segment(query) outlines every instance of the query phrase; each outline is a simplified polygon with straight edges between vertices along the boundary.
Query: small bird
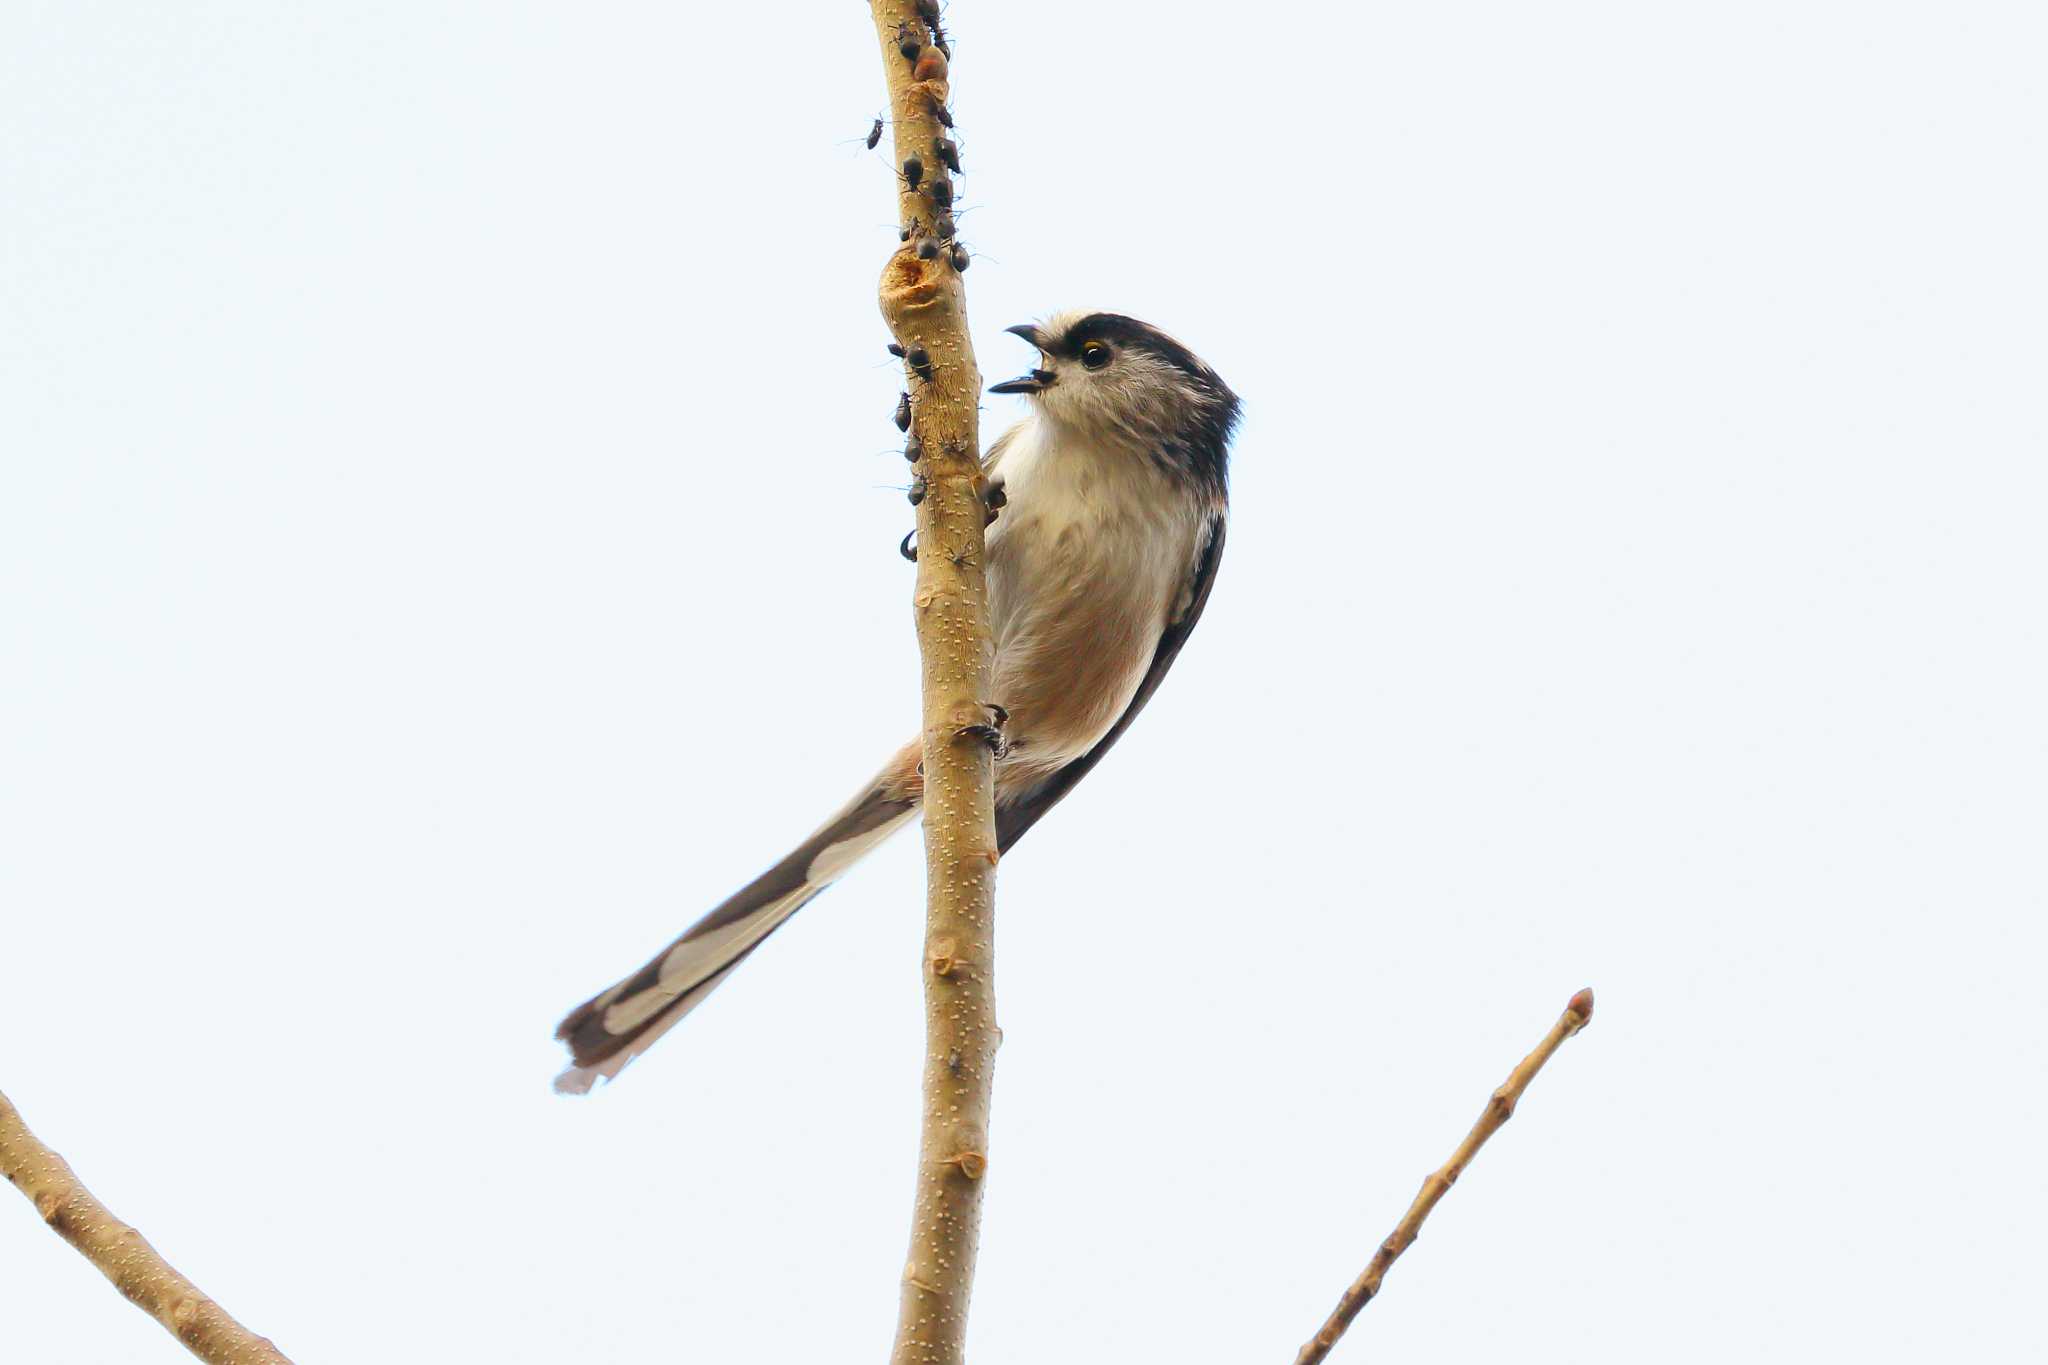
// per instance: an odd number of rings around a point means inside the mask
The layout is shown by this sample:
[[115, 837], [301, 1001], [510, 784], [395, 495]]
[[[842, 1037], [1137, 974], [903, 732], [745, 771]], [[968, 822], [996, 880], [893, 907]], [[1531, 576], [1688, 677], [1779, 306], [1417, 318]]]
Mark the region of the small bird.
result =
[[[998, 847], [1005, 853], [1100, 761], [1157, 690], [1205, 608], [1223, 550], [1227, 517], [1227, 457], [1240, 402], [1214, 371], [1172, 336], [1113, 312], [1070, 312], [1007, 330], [1039, 349], [1041, 365], [988, 391], [1029, 397], [1028, 414], [992, 444], [983, 462], [992, 502], [1005, 508], [987, 532], [986, 578], [993, 635], [992, 711], [1003, 724], [994, 780]], [[698, 921], [641, 969], [570, 1012], [556, 1032], [573, 1054], [555, 1089], [578, 1094], [619, 1071], [697, 1005], [778, 926], [918, 814], [922, 791], [919, 742], [903, 747], [854, 799], [786, 857]]]

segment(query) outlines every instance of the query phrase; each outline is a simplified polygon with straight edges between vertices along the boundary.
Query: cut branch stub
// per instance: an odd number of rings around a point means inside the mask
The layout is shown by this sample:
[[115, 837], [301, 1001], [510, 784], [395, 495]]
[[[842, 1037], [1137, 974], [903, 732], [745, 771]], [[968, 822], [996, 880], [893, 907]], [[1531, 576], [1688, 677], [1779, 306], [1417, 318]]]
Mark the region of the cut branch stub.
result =
[[892, 115], [900, 243], [881, 270], [878, 303], [911, 382], [912, 453], [921, 451], [922, 498], [916, 505], [917, 582], [913, 599], [922, 670], [924, 817], [928, 900], [923, 970], [926, 1034], [921, 1133], [913, 1223], [892, 1360], [898, 1365], [955, 1365], [962, 1360], [985, 1174], [991, 1078], [997, 1042], [992, 987], [994, 863], [978, 854], [994, 847], [992, 746], [957, 741], [960, 714], [982, 717], [979, 699], [989, 696], [992, 657], [986, 593], [978, 422], [981, 380], [969, 339], [962, 279], [935, 228], [944, 208], [930, 194], [936, 178], [949, 203], [952, 185], [925, 163], [947, 139], [950, 66], [938, 44], [931, 0], [870, 0]]

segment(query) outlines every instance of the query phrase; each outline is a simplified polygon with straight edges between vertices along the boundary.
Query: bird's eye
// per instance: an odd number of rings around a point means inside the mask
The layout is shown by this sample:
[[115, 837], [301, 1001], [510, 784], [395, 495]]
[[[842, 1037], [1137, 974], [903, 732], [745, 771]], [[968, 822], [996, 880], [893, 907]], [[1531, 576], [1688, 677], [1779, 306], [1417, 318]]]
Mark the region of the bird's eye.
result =
[[1081, 353], [1081, 360], [1085, 367], [1091, 370], [1098, 370], [1104, 367], [1110, 362], [1112, 355], [1111, 347], [1104, 342], [1091, 342], [1084, 346]]

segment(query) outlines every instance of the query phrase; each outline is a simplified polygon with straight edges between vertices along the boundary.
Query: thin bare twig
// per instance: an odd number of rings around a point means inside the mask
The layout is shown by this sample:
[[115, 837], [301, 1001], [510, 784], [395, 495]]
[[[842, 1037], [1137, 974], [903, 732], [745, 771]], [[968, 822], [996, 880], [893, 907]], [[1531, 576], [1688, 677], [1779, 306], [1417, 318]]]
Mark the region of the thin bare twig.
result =
[[97, 1267], [127, 1298], [155, 1318], [200, 1359], [220, 1365], [289, 1365], [289, 1361], [266, 1339], [249, 1331], [169, 1264], [137, 1230], [120, 1221], [82, 1185], [66, 1162], [34, 1136], [4, 1093], [0, 1095], [0, 1172], [30, 1199], [46, 1223]]
[[953, 187], [960, 156], [951, 134], [949, 62], [936, 0], [870, 0], [889, 93], [902, 245], [884, 265], [880, 305], [905, 367], [905, 398], [898, 417], [911, 429], [909, 454], [924, 492], [917, 515], [918, 566], [914, 610], [922, 663], [924, 816], [928, 897], [925, 948], [926, 1057], [923, 1075], [923, 1118], [913, 1226], [892, 1360], [898, 1365], [956, 1365], [962, 1358], [979, 1229], [993, 1068], [998, 1039], [993, 1000], [993, 898], [997, 845], [994, 829], [990, 633], [985, 573], [983, 480], [978, 433], [980, 379], [968, 335], [961, 273], [969, 258], [954, 238]]
[[1507, 1080], [1492, 1095], [1484, 1111], [1447, 1163], [1429, 1177], [1394, 1230], [1378, 1248], [1364, 1272], [1350, 1286], [1323, 1326], [1298, 1354], [1295, 1365], [1319, 1365], [1365, 1305], [1378, 1294], [1384, 1276], [1397, 1258], [1416, 1240], [1422, 1224], [1481, 1147], [1511, 1116], [1524, 1090], [1563, 1042], [1587, 1025], [1593, 1012], [1593, 994], [1589, 987], [1576, 993], [1542, 1042], [1514, 1068]]

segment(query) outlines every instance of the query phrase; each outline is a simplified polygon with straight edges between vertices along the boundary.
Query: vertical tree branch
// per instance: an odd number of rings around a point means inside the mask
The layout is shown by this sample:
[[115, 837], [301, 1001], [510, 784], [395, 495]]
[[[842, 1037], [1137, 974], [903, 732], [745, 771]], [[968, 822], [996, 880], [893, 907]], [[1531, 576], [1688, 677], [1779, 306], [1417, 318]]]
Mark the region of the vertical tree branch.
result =
[[880, 284], [880, 307], [906, 362], [913, 456], [926, 489], [917, 518], [918, 567], [913, 606], [922, 659], [924, 810], [928, 895], [924, 972], [926, 1027], [922, 1130], [913, 1226], [892, 1360], [898, 1365], [950, 1365], [961, 1360], [978, 1238], [994, 1057], [999, 1039], [993, 1000], [993, 893], [996, 859], [989, 695], [992, 650], [987, 606], [978, 412], [981, 383], [967, 330], [961, 270], [967, 257], [951, 239], [952, 172], [958, 161], [950, 136], [948, 65], [934, 0], [870, 0], [888, 88], [904, 245], [885, 264]]
[[1299, 1352], [1294, 1365], [1319, 1365], [1362, 1308], [1377, 1295], [1387, 1269], [1417, 1239], [1422, 1223], [1469, 1163], [1480, 1147], [1510, 1118], [1523, 1091], [1562, 1044], [1589, 1023], [1593, 1009], [1593, 994], [1589, 987], [1576, 993], [1542, 1042], [1514, 1068], [1507, 1080], [1491, 1094], [1486, 1108], [1447, 1163], [1427, 1178], [1401, 1221], [1377, 1250], [1362, 1275], [1350, 1286], [1320, 1330]]
[[127, 1298], [155, 1318], [200, 1359], [220, 1365], [290, 1365], [269, 1340], [250, 1332], [168, 1263], [137, 1230], [120, 1221], [81, 1184], [66, 1162], [37, 1139], [4, 1094], [0, 1094], [0, 1172], [30, 1199], [46, 1223], [97, 1267]]

